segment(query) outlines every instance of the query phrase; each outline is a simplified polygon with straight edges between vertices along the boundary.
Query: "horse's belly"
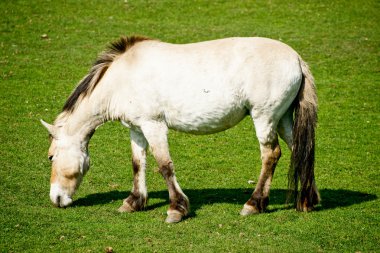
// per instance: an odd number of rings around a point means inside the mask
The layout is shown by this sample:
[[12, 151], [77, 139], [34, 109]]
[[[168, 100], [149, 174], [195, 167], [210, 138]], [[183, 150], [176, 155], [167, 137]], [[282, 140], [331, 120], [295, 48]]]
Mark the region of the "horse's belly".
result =
[[200, 111], [185, 111], [175, 110], [171, 112], [165, 112], [165, 119], [167, 124], [169, 128], [179, 131], [184, 132], [195, 134], [210, 134], [218, 132], [223, 131], [232, 127], [239, 123], [248, 113], [247, 109], [243, 108], [229, 108], [227, 109], [219, 109]]

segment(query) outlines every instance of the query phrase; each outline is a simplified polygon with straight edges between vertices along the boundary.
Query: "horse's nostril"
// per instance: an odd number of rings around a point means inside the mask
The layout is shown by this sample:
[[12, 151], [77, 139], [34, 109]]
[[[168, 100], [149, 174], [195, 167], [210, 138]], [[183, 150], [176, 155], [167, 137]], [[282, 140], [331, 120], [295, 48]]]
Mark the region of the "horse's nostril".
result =
[[59, 207], [61, 207], [61, 196], [57, 196], [56, 201], [56, 205]]

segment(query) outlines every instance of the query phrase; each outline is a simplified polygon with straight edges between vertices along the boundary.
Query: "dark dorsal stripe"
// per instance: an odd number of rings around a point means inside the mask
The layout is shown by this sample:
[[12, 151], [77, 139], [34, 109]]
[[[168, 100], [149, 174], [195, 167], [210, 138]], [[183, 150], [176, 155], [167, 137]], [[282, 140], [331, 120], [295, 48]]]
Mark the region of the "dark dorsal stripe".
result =
[[125, 52], [137, 43], [145, 40], [149, 40], [149, 38], [137, 36], [133, 36], [131, 37], [123, 37], [116, 41], [111, 44], [105, 52], [100, 55], [92, 67], [88, 75], [87, 75], [81, 80], [76, 88], [70, 96], [63, 107], [63, 111], [66, 112], [72, 113], [80, 101], [87, 96], [92, 93], [96, 86], [99, 82], [108, 68], [117, 56]]

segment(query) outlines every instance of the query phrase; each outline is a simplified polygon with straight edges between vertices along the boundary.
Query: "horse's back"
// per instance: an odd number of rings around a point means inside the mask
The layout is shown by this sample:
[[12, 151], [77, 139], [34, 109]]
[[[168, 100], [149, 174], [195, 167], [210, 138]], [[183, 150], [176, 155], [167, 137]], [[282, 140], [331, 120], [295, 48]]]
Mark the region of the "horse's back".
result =
[[263, 38], [229, 38], [218, 40], [179, 45], [155, 41], [145, 41], [138, 44], [122, 59], [126, 62], [125, 73], [126, 77], [124, 85], [129, 86], [124, 95], [136, 106], [134, 113], [143, 113], [161, 117], [171, 128], [196, 133], [209, 133], [224, 130], [236, 124], [248, 113], [257, 115], [261, 113], [276, 110], [284, 104], [288, 107], [297, 93], [302, 75], [299, 68], [298, 54], [288, 46], [280, 42]]

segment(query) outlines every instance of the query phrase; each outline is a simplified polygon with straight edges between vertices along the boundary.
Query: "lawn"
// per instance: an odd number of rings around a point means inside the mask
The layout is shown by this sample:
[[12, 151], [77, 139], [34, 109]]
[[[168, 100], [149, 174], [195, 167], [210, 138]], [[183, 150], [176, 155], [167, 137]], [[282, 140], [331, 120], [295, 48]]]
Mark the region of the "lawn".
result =
[[[380, 117], [380, 1], [363, 1], [126, 1], [20, 1], [0, 1], [0, 230], [0, 252], [105, 252], [106, 247], [112, 247], [114, 252], [380, 252], [380, 177], [379, 173]], [[232, 129], [215, 135], [197, 136], [174, 132], [169, 133], [171, 152], [179, 182], [190, 200], [191, 210], [189, 217], [179, 224], [164, 224], [168, 202], [166, 186], [151, 155], [148, 160], [147, 182], [150, 200], [146, 211], [130, 214], [118, 214], [117, 209], [132, 187], [131, 153], [129, 141], [129, 131], [116, 122], [108, 123], [98, 129], [90, 143], [92, 166], [75, 197], [73, 205], [65, 209], [54, 208], [49, 201], [50, 163], [47, 158], [49, 142], [46, 130], [38, 123], [41, 118], [49, 122], [53, 121], [77, 83], [88, 71], [96, 57], [108, 43], [123, 35], [139, 34], [174, 43], [185, 43], [234, 36], [260, 36], [280, 40], [292, 46], [309, 64], [316, 80], [319, 99], [319, 119], [316, 150], [316, 180], [323, 200], [314, 213], [300, 213], [285, 205], [289, 152], [282, 141], [283, 153], [273, 181], [268, 212], [248, 217], [239, 216], [240, 209], [249, 197], [253, 187], [247, 180], [257, 181], [260, 170], [259, 146], [249, 117]]]

